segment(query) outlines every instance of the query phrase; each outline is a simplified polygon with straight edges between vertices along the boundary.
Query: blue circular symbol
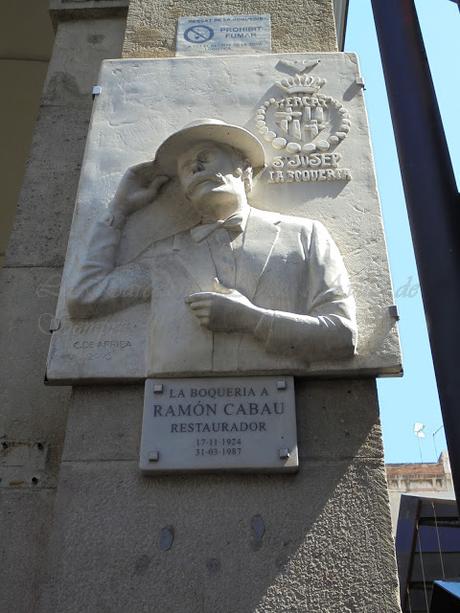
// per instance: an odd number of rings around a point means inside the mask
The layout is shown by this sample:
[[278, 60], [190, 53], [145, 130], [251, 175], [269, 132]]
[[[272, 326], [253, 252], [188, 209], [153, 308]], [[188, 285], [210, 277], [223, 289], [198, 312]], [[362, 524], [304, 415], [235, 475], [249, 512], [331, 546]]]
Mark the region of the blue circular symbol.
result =
[[184, 33], [184, 37], [188, 42], [195, 43], [204, 43], [212, 39], [214, 35], [214, 30], [206, 25], [195, 25], [188, 28]]

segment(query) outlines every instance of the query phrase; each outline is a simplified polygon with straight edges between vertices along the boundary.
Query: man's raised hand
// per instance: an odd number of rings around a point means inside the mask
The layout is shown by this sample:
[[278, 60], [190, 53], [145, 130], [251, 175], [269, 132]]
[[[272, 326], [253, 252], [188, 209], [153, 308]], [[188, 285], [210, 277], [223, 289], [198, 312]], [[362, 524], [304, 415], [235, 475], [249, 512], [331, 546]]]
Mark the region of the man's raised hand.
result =
[[171, 179], [167, 176], [155, 174], [156, 170], [153, 162], [149, 161], [131, 167], [126, 171], [121, 180], [111, 204], [111, 210], [113, 214], [118, 215], [128, 216], [153, 202], [162, 186]]

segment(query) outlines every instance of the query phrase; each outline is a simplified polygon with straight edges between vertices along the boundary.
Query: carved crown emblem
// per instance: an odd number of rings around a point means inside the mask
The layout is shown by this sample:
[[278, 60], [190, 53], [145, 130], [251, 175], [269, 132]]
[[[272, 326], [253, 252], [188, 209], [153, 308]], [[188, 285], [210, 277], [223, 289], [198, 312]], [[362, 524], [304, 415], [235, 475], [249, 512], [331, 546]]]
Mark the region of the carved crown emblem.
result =
[[323, 77], [297, 73], [293, 76], [285, 77], [274, 83], [284, 92], [284, 96], [280, 98], [271, 98], [265, 101], [258, 109], [256, 115], [256, 128], [264, 140], [270, 143], [275, 150], [289, 154], [323, 152], [329, 151], [339, 145], [347, 136], [351, 127], [350, 115], [341, 102], [318, 91], [328, 82]]
[[296, 74], [295, 76], [284, 78], [274, 84], [289, 94], [300, 93], [305, 93], [312, 94], [318, 92], [321, 87], [326, 83], [326, 79], [317, 76], [313, 76]]

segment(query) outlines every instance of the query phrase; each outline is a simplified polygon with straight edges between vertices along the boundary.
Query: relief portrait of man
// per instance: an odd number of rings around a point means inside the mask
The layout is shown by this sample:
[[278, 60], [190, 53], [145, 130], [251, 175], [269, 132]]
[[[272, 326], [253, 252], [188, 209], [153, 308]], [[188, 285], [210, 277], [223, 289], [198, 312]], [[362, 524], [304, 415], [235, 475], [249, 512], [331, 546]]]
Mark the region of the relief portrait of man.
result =
[[[140, 300], [150, 303], [145, 375], [268, 374], [272, 372], [301, 373], [313, 362], [344, 360], [353, 357], [357, 340], [355, 304], [344, 263], [336, 245], [324, 226], [316, 221], [264, 211], [262, 202], [257, 202], [257, 209], [249, 205], [248, 196], [258, 175], [265, 167], [265, 152], [259, 140], [246, 129], [217, 120], [198, 120], [172, 134], [158, 147], [155, 160], [130, 167], [121, 180], [106, 215], [94, 225], [82, 260], [73, 278], [66, 305], [72, 319], [88, 319], [121, 310]], [[189, 205], [198, 213], [200, 224], [154, 243], [130, 264], [117, 266], [116, 259], [123, 228], [129, 216], [153, 202], [165, 183], [178, 180]]]

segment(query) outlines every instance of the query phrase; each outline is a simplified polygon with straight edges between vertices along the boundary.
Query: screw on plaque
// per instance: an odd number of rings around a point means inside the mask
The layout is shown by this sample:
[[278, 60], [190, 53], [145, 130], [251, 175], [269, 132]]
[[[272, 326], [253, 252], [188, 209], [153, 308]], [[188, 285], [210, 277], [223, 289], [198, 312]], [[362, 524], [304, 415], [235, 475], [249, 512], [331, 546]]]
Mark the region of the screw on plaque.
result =
[[159, 545], [161, 551], [166, 551], [170, 550], [173, 544], [174, 540], [174, 526], [167, 526], [162, 528], [160, 532]]
[[154, 384], [153, 391], [156, 394], [164, 393], [162, 392], [164, 391], [163, 384]]
[[279, 449], [279, 458], [282, 459], [289, 459], [290, 455], [290, 450], [287, 448], [283, 448]]
[[287, 384], [285, 380], [278, 380], [276, 384], [277, 389], [280, 390], [284, 390], [287, 388]]
[[159, 457], [160, 457], [159, 451], [154, 450], [156, 451], [151, 451], [148, 456], [148, 460], [150, 463], [157, 462], [159, 461]]

